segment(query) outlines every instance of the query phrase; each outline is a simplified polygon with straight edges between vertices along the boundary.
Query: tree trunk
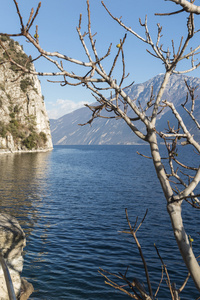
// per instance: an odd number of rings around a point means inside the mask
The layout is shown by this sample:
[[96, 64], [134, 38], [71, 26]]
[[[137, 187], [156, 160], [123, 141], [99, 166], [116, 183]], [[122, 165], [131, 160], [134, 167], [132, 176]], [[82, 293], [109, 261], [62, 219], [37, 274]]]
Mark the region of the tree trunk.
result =
[[180, 203], [174, 202], [176, 203], [172, 203], [168, 204], [167, 209], [170, 216], [173, 230], [179, 249], [184, 261], [191, 276], [198, 290], [200, 291], [200, 267], [195, 257], [193, 252], [192, 247], [188, 239], [188, 237], [185, 231], [183, 224], [181, 212], [181, 207]]
[[162, 164], [158, 146], [157, 141], [156, 133], [152, 130], [151, 134], [149, 136], [150, 147], [153, 160], [157, 175], [162, 187], [165, 197], [167, 201], [167, 209], [171, 219], [172, 228], [181, 254], [189, 272], [190, 272], [192, 278], [198, 290], [200, 291], [200, 267], [195, 257], [193, 252], [192, 247], [189, 241], [183, 225], [182, 217], [181, 212], [181, 205], [182, 201], [176, 202], [172, 202], [173, 196], [173, 191], [170, 185], [163, 165]]

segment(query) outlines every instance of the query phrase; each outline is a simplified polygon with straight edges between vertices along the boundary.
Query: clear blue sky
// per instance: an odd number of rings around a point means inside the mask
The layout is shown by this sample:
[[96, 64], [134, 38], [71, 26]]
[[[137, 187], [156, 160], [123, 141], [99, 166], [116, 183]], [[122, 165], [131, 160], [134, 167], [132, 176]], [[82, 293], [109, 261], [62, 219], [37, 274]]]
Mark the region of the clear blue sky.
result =
[[[42, 4], [40, 12], [31, 31], [34, 36], [36, 23], [39, 27], [39, 40], [42, 47], [48, 51], [57, 51], [80, 60], [85, 60], [85, 56], [76, 31], [79, 19], [79, 14], [82, 13], [83, 17], [82, 32], [86, 31], [87, 19], [86, 0], [41, 0]], [[156, 41], [157, 28], [156, 24], [159, 23], [163, 26], [163, 35], [162, 42], [165, 49], [171, 46], [171, 38], [174, 42], [177, 50], [181, 35], [186, 36], [186, 13], [168, 17], [162, 17], [154, 16], [154, 12], [170, 12], [178, 9], [178, 6], [168, 1], [160, 0], [148, 1], [150, 0], [142, 0], [138, 1], [134, 0], [105, 0], [104, 2], [116, 17], [122, 16], [122, 21], [144, 37], [145, 36], [143, 28], [139, 24], [139, 17], [144, 20], [146, 13], [148, 17], [149, 30], [154, 41]], [[72, 87], [68, 86], [62, 87], [58, 84], [48, 83], [45, 77], [40, 77], [42, 88], [42, 92], [45, 98], [46, 107], [50, 118], [57, 118], [79, 107], [84, 103], [94, 102], [94, 99], [87, 90], [82, 87]], [[126, 71], [131, 74], [127, 80], [127, 84], [133, 81], [137, 83], [143, 82], [164, 71], [162, 63], [157, 59], [151, 56], [146, 52], [146, 48], [151, 49], [145, 44], [138, 40], [129, 33], [124, 47], [126, 63]], [[96, 46], [100, 56], [105, 54], [111, 41], [113, 43], [112, 54], [106, 60], [104, 64], [106, 70], [109, 66], [110, 59], [112, 62], [117, 50], [116, 45], [125, 34], [125, 30], [111, 19], [101, 4], [101, 0], [90, 0], [92, 24], [93, 33], [97, 32], [96, 38], [97, 42]], [[20, 24], [13, 0], [1, 0], [0, 21], [0, 32], [17, 33], [20, 31]], [[36, 8], [39, 1], [35, 0], [17, 0], [25, 23], [28, 19], [32, 7]], [[36, 57], [37, 53], [24, 38], [17, 38], [27, 54]], [[35, 63], [37, 71], [51, 71], [52, 67], [43, 60]], [[78, 68], [68, 64], [69, 71], [77, 72]], [[199, 76], [199, 69], [189, 74], [192, 76]], [[198, 43], [199, 37], [197, 33], [193, 46]], [[120, 66], [114, 75], [119, 76], [121, 70]], [[183, 65], [179, 67], [185, 69]], [[185, 63], [189, 64], [189, 60]]]

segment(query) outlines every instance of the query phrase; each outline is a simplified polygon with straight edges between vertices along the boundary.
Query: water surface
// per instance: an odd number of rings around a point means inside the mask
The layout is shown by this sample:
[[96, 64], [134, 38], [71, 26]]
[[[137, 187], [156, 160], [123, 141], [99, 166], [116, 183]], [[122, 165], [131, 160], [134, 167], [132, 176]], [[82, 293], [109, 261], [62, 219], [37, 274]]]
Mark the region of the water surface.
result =
[[[105, 285], [102, 277], [98, 272], [99, 267], [114, 272], [125, 272], [130, 265], [129, 278], [135, 277], [145, 282], [144, 273], [138, 251], [130, 235], [120, 234], [119, 231], [128, 229], [124, 208], [128, 209], [130, 219], [133, 225], [137, 216], [142, 219], [148, 207], [148, 215], [138, 234], [149, 268], [154, 291], [155, 291], [161, 277], [161, 265], [153, 245], [156, 244], [168, 268], [172, 280], [180, 286], [188, 272], [181, 259], [174, 240], [169, 217], [166, 211], [166, 204], [150, 160], [137, 155], [136, 150], [148, 155], [147, 147], [143, 146], [58, 146], [50, 153], [12, 154], [0, 155], [0, 203], [1, 211], [9, 213], [17, 218], [26, 234], [28, 244], [24, 250], [24, 267], [22, 276], [26, 277], [34, 286], [35, 290], [30, 299], [68, 299], [72, 300], [79, 299], [113, 299], [131, 299], [123, 294]], [[191, 232], [195, 241], [194, 246], [195, 254], [199, 254], [198, 240], [199, 221], [196, 217], [199, 212], [192, 212], [188, 206], [184, 206], [185, 222], [186, 229]], [[180, 299], [195, 299], [198, 295], [191, 280]], [[162, 299], [171, 299], [164, 280], [157, 298]]]

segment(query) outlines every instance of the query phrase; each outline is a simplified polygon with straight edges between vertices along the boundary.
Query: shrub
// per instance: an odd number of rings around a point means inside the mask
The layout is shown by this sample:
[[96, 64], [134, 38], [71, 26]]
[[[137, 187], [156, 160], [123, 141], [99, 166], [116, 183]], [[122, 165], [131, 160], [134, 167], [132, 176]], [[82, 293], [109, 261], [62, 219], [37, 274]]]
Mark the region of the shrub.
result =
[[3, 122], [0, 121], [0, 136], [4, 138], [6, 137], [7, 130], [6, 127]]
[[8, 36], [0, 36], [1, 41], [4, 42], [10, 40], [10, 37]]
[[35, 128], [36, 127], [32, 124], [28, 126], [28, 128], [30, 132], [34, 132]]
[[18, 72], [19, 70], [19, 69], [15, 64], [11, 63], [10, 69], [15, 72]]
[[13, 112], [9, 114], [12, 119], [15, 118], [15, 113]]
[[10, 94], [6, 93], [7, 98], [11, 101], [11, 97]]
[[17, 125], [13, 122], [10, 122], [9, 126], [8, 124], [8, 130], [12, 135], [15, 140], [18, 136], [19, 134], [18, 126], [15, 126]]
[[19, 113], [19, 112], [21, 109], [22, 108], [18, 106], [20, 105], [15, 105], [14, 109], [14, 113]]
[[18, 136], [21, 140], [25, 139], [26, 137], [26, 136], [25, 132], [21, 131], [19, 131]]
[[[31, 65], [31, 62], [32, 58], [27, 56], [23, 51], [15, 51], [16, 47], [14, 46], [18, 44], [18, 43], [11, 40], [9, 44], [10, 48], [8, 51], [7, 49], [7, 51], [13, 60], [20, 65], [24, 66], [28, 69], [30, 69]], [[18, 72], [20, 70], [15, 64], [11, 63], [10, 65], [10, 69], [15, 72]], [[3, 55], [5, 59], [8, 59], [8, 57], [7, 53], [4, 52]]]
[[10, 122], [10, 124], [12, 124], [17, 128], [19, 128], [19, 123], [16, 119], [12, 119]]
[[27, 149], [32, 150], [33, 148], [37, 148], [37, 147], [41, 146], [47, 142], [47, 137], [45, 133], [44, 132], [40, 132], [38, 135], [36, 132], [31, 132], [33, 133], [30, 133], [28, 137], [25, 138], [22, 142], [22, 143]]
[[11, 50], [14, 48], [15, 44], [14, 40], [11, 39], [9, 43], [9, 48], [10, 46]]
[[42, 132], [41, 131], [39, 135], [45, 145], [46, 141], [47, 143], [47, 138], [46, 133]]
[[3, 56], [6, 60], [7, 59], [9, 58], [6, 52], [3, 52]]
[[32, 86], [33, 84], [32, 80], [29, 79], [31, 78], [24, 78], [26, 79], [22, 79], [20, 83], [20, 87], [23, 92], [25, 93], [28, 87], [28, 86]]
[[37, 146], [38, 142], [38, 134], [36, 133], [31, 133], [28, 137], [23, 140], [23, 144], [27, 149], [31, 150]]
[[[1, 61], [8, 60], [9, 58], [9, 56], [17, 63], [23, 66], [25, 66], [29, 69], [31, 65], [31, 59], [22, 51], [16, 51], [16, 46], [17, 44], [18, 43], [6, 36], [0, 36], [0, 39], [4, 41], [9, 41], [9, 46], [7, 50], [3, 52], [3, 57], [1, 57]], [[11, 63], [10, 64], [10, 69], [14, 71], [14, 72], [18, 72], [19, 70], [19, 69], [15, 64]]]
[[1, 82], [0, 84], [0, 89], [4, 91], [5, 91], [5, 87]]

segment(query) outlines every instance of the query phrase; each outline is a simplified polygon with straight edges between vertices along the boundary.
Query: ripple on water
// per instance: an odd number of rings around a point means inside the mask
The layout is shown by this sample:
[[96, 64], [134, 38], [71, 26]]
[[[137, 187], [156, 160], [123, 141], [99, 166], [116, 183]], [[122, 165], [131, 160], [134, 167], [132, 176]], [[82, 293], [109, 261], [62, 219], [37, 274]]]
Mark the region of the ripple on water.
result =
[[[127, 267], [130, 266], [130, 278], [137, 277], [142, 280], [144, 276], [142, 265], [135, 245], [130, 236], [118, 232], [128, 229], [125, 214], [125, 208], [128, 208], [130, 220], [134, 224], [137, 215], [142, 219], [147, 208], [149, 209], [146, 219], [139, 231], [138, 234], [149, 268], [154, 290], [159, 282], [161, 273], [161, 266], [153, 245], [155, 242], [167, 266], [172, 279], [181, 284], [187, 273], [178, 252], [170, 226], [169, 219], [159, 184], [151, 167], [151, 161], [136, 155], [137, 148], [133, 146], [81, 147], [74, 147], [56, 147], [51, 153], [38, 153], [0, 156], [0, 167], [2, 171], [0, 179], [0, 197], [1, 211], [9, 213], [17, 217], [26, 233], [27, 239], [27, 245], [24, 252], [25, 256], [23, 275], [32, 282], [36, 290], [30, 299], [74, 299], [107, 299], [123, 300], [129, 297], [107, 286], [98, 271], [99, 267], [115, 272], [125, 272]], [[198, 297], [193, 287], [193, 283], [189, 282], [188, 293], [185, 293], [185, 299]], [[163, 282], [161, 290], [160, 299], [169, 299], [169, 294]], [[186, 210], [186, 225], [188, 230], [192, 230], [190, 212]], [[140, 150], [145, 152], [146, 148]]]

